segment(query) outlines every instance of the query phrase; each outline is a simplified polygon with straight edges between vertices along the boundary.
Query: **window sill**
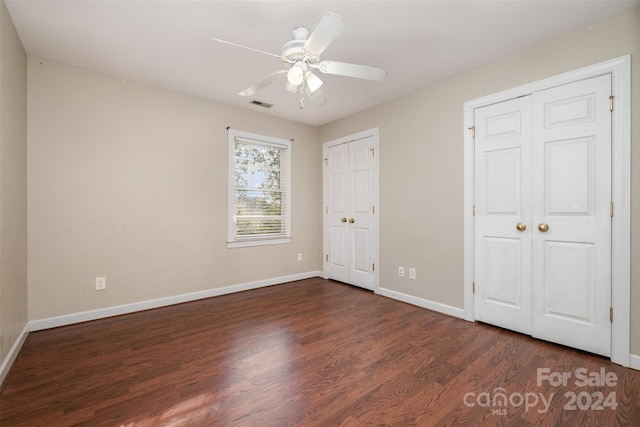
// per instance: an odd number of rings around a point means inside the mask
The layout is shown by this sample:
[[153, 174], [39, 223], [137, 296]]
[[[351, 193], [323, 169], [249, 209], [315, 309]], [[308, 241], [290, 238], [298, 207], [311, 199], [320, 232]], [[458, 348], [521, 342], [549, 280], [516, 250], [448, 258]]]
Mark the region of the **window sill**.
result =
[[231, 249], [232, 248], [252, 247], [257, 246], [275, 245], [282, 244], [286, 244], [291, 243], [292, 237], [279, 237], [281, 238], [266, 239], [240, 240], [227, 242], [227, 248]]

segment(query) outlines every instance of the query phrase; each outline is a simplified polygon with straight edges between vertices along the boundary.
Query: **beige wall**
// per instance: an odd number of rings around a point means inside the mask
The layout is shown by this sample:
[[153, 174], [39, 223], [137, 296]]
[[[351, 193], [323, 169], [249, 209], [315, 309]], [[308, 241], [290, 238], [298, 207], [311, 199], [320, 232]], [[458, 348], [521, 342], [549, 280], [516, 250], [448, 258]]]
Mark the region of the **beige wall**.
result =
[[[373, 127], [380, 127], [381, 185], [380, 286], [456, 307], [463, 307], [463, 146], [462, 106], [465, 101], [630, 53], [632, 57], [633, 82], [640, 81], [640, 10], [630, 13], [417, 90], [394, 101], [321, 127], [313, 128], [179, 94], [34, 59], [29, 60], [29, 276], [29, 319], [36, 319], [321, 269], [321, 143]], [[292, 245], [226, 250], [226, 126], [296, 140], [293, 147], [294, 239]], [[640, 265], [632, 265], [632, 352], [640, 354], [640, 286]], [[632, 214], [637, 218], [640, 182], [640, 150], [632, 149]], [[399, 279], [395, 273], [398, 265], [418, 268], [418, 280]], [[633, 85], [633, 123], [639, 122], [640, 105], [639, 85]], [[94, 292], [94, 277], [107, 276], [107, 292]], [[632, 229], [632, 250], [635, 255], [640, 245], [640, 231]], [[304, 262], [295, 262], [297, 252], [304, 252]], [[633, 128], [632, 139], [638, 139], [638, 127]]]
[[[529, 49], [501, 60], [430, 85], [387, 103], [321, 127], [319, 135], [321, 143], [376, 126], [380, 127], [380, 235], [380, 286], [418, 297], [463, 308], [463, 102], [627, 54], [632, 54], [633, 117], [632, 141], [638, 141], [640, 117], [640, 73], [640, 8], [633, 12]], [[632, 352], [640, 355], [640, 264], [632, 263]], [[638, 218], [640, 198], [640, 151], [632, 144], [632, 217]], [[397, 266], [417, 267], [418, 280], [412, 281], [396, 276]], [[640, 229], [632, 227], [632, 257], [636, 258], [640, 245]]]
[[[316, 128], [148, 86], [124, 81], [88, 71], [30, 58], [28, 68], [29, 100], [29, 318], [33, 320], [313, 271], [322, 270], [321, 151]], [[241, 130], [294, 140], [292, 148], [292, 225], [293, 243], [284, 245], [227, 249], [227, 126]], [[95, 279], [99, 276], [106, 276], [107, 291], [95, 292]], [[303, 262], [297, 262], [297, 253], [303, 253]]]
[[5, 358], [27, 323], [27, 105], [27, 61], [26, 56], [4, 3], [0, 1], [0, 365]]

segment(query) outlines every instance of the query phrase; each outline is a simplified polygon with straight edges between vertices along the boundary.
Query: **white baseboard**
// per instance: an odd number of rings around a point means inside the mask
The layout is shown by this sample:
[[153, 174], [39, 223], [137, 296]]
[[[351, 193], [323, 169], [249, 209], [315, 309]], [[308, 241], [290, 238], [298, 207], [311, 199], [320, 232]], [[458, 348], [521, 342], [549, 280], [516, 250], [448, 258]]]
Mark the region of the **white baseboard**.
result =
[[[377, 293], [384, 296], [424, 308], [463, 319], [465, 319], [465, 310], [463, 309], [436, 302], [416, 297], [392, 290], [384, 288], [379, 288]], [[640, 370], [640, 355], [631, 354], [629, 357], [629, 368]]]
[[304, 279], [321, 276], [322, 271], [313, 271], [309, 272], [245, 283], [218, 288], [144, 301], [117, 306], [53, 317], [30, 321], [28, 326], [30, 331], [36, 331], [119, 315], [182, 303], [212, 297], [248, 290]]
[[385, 288], [378, 288], [377, 294], [411, 304], [434, 311], [463, 319], [465, 318], [465, 313], [464, 309], [420, 298]]
[[[155, 308], [248, 290], [304, 279], [323, 276], [322, 270], [303, 273], [251, 282], [184, 294], [101, 309], [30, 321], [25, 326], [23, 330], [16, 340], [0, 366], [0, 385], [3, 383], [10, 369], [25, 341], [29, 331], [35, 331], [62, 326]], [[465, 315], [464, 309], [420, 298], [384, 288], [379, 288], [377, 293], [383, 296], [452, 316], [464, 319]], [[640, 371], [640, 355], [631, 354], [630, 359], [630, 367]]]
[[629, 367], [633, 369], [640, 370], [640, 355], [630, 354], [629, 361]]
[[22, 331], [5, 357], [0, 366], [0, 387], [4, 382], [4, 381], [8, 375], [10, 370], [22, 347], [27, 337], [29, 330], [29, 325], [30, 324], [26, 323]]

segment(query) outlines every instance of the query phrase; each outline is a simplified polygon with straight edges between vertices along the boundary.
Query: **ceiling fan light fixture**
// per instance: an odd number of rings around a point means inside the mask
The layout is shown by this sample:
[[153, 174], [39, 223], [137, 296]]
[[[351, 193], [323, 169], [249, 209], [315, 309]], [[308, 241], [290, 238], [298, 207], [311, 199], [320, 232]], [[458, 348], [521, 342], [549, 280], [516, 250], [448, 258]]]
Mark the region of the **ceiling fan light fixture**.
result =
[[287, 74], [287, 79], [290, 84], [294, 86], [299, 86], [303, 82], [305, 74], [305, 70], [300, 65], [296, 63], [290, 69]]
[[310, 71], [308, 71], [305, 75], [305, 79], [306, 85], [309, 89], [311, 93], [315, 92], [322, 86], [323, 82], [323, 81]]
[[291, 84], [288, 80], [285, 85], [286, 90], [297, 95], [299, 87]]
[[240, 92], [240, 96], [250, 96], [270, 84], [280, 79], [285, 74], [287, 78], [285, 84], [286, 90], [299, 95], [300, 108], [305, 94], [315, 106], [321, 106], [326, 102], [321, 87], [324, 83], [311, 71], [317, 69], [321, 73], [377, 81], [382, 81], [387, 75], [387, 70], [383, 68], [335, 61], [321, 60], [320, 56], [344, 29], [345, 24], [340, 15], [328, 11], [320, 20], [311, 33], [307, 27], [297, 27], [292, 30], [292, 40], [286, 42], [282, 48], [282, 54], [278, 55], [216, 38], [214, 40], [227, 44], [276, 57], [282, 61], [285, 67], [271, 74]]

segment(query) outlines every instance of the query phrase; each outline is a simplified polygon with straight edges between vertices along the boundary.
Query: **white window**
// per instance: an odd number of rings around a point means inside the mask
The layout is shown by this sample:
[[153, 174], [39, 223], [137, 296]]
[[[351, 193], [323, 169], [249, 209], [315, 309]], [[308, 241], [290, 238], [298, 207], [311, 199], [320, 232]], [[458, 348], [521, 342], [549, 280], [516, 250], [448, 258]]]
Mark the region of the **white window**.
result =
[[291, 189], [290, 182], [290, 161], [291, 141], [229, 129], [229, 187], [228, 206], [229, 210], [228, 241], [228, 248], [288, 243], [291, 241], [290, 224]]

